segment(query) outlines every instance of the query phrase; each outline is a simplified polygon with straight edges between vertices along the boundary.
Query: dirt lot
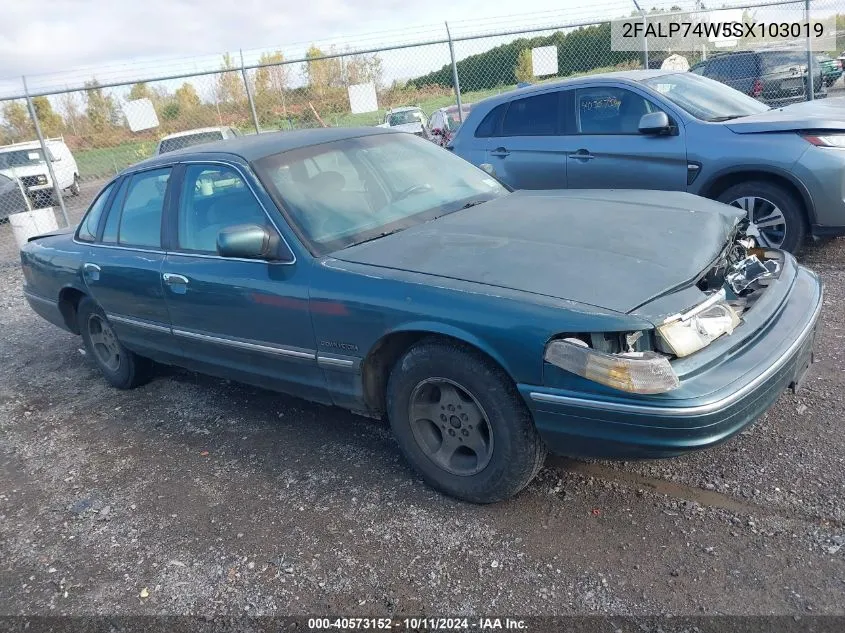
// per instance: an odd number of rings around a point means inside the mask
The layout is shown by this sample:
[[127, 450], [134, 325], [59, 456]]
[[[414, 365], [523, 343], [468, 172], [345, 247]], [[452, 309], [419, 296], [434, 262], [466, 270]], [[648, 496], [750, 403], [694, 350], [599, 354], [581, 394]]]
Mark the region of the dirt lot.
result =
[[180, 614], [443, 615], [611, 613], [618, 614], [832, 614], [845, 612], [845, 372], [845, 239], [810, 250], [804, 261], [823, 275], [827, 294], [817, 346], [818, 360], [802, 394], [784, 394], [773, 411], [732, 441], [715, 449], [672, 460], [629, 463], [587, 463], [551, 458], [536, 481], [515, 500], [493, 506], [472, 506], [443, 497], [424, 486], [403, 463], [385, 424], [279, 395], [165, 368], [151, 384], [129, 393], [111, 390], [80, 351], [81, 340], [38, 319], [23, 302], [18, 264], [0, 264], [0, 569], [0, 614]]

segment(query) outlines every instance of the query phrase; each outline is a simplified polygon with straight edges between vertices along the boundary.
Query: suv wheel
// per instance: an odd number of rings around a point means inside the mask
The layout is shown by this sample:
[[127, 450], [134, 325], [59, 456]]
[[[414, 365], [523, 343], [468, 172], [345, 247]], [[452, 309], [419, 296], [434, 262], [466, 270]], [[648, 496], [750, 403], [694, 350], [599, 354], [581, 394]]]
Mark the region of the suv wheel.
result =
[[765, 247], [777, 248], [795, 253], [803, 242], [806, 230], [806, 220], [802, 205], [790, 191], [779, 185], [762, 181], [750, 181], [732, 186], [718, 196], [717, 200], [746, 211], [749, 221], [748, 235], [754, 237], [758, 244]]
[[530, 414], [511, 380], [500, 368], [470, 347], [430, 338], [414, 346], [399, 360], [390, 375], [387, 396], [388, 417], [401, 451], [410, 463], [429, 485], [449, 495], [475, 503], [490, 503], [506, 499], [516, 494], [532, 480], [545, 460], [546, 448], [535, 428]]
[[74, 178], [73, 183], [69, 189], [71, 194], [74, 196], [79, 196], [80, 192], [80, 187], [79, 178], [78, 174], [74, 174]]

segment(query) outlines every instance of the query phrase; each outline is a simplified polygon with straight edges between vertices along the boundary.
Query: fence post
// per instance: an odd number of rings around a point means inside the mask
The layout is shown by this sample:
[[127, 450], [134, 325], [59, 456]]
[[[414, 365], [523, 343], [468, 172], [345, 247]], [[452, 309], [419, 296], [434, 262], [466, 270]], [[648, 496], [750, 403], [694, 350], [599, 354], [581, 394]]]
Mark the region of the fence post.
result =
[[65, 226], [69, 227], [70, 223], [60, 187], [54, 170], [51, 158], [51, 154], [43, 136], [38, 118], [31, 98], [29, 94], [28, 88], [25, 76], [22, 76], [23, 87], [30, 115], [33, 121], [35, 129], [48, 170], [50, 176], [52, 180], [55, 196], [58, 202], [65, 222]]
[[246, 94], [249, 102], [250, 107], [256, 134], [260, 134], [261, 132], [255, 104], [248, 80], [246, 72], [242, 50], [240, 50], [241, 68], [242, 77], [244, 82]]
[[646, 34], [648, 23], [647, 18], [647, 14], [641, 8], [637, 0], [633, 0], [634, 5], [641, 15], [643, 24], [643, 41], [644, 63], [644, 69], [649, 70], [649, 56], [647, 38], [647, 34]]
[[812, 50], [812, 39], [809, 28], [810, 18], [810, 0], [805, 0], [805, 19], [808, 25], [807, 46], [808, 77], [809, 81], [809, 91], [808, 100], [814, 100], [814, 58]]
[[458, 110], [458, 117], [460, 122], [463, 122], [463, 117], [460, 86], [454, 51], [453, 43], [448, 25], [448, 22], [445, 22], [452, 68], [453, 81], [456, 97], [456, 102]]

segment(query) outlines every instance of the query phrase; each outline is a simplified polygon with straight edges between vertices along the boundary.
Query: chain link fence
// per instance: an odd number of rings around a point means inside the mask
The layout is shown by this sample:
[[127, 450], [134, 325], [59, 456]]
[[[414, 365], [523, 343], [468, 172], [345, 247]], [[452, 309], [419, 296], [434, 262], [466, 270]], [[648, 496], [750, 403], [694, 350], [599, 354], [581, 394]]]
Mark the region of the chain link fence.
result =
[[[328, 126], [369, 126], [385, 124], [392, 109], [406, 108], [396, 120], [427, 122], [436, 111], [461, 103], [464, 113], [479, 100], [517, 87], [582, 75], [630, 69], [668, 67], [696, 72], [728, 84], [762, 100], [784, 97], [787, 102], [824, 97], [842, 90], [842, 63], [835, 60], [845, 53], [845, 0], [813, 0], [809, 2], [766, 2], [729, 8], [744, 22], [754, 21], [764, 9], [791, 10], [798, 19], [810, 6], [837, 25], [840, 38], [809, 54], [799, 38], [775, 48], [793, 73], [776, 86], [784, 94], [773, 95], [767, 80], [768, 62], [760, 62], [751, 70], [745, 50], [764, 50], [764, 45], [746, 41], [726, 47], [715, 37], [693, 50], [678, 51], [656, 46], [644, 27], [668, 20], [695, 23], [719, 18], [696, 0], [685, 12], [675, 5], [670, 12], [642, 12], [626, 0], [607, 9], [621, 20], [570, 22], [485, 33], [450, 33], [446, 25], [441, 38], [420, 44], [349, 49], [311, 47], [297, 59], [287, 59], [282, 52], [264, 52], [245, 63], [243, 55], [223, 54], [218, 69], [102, 83], [94, 76], [71, 89], [40, 88], [28, 90], [24, 79], [21, 93], [0, 101], [0, 263], [18, 260], [17, 232], [44, 231], [77, 223], [102, 185], [121, 170], [159, 152], [199, 141], [280, 130]], [[613, 38], [620, 23], [643, 23], [642, 32], [622, 46]], [[437, 121], [456, 121], [457, 108]]]

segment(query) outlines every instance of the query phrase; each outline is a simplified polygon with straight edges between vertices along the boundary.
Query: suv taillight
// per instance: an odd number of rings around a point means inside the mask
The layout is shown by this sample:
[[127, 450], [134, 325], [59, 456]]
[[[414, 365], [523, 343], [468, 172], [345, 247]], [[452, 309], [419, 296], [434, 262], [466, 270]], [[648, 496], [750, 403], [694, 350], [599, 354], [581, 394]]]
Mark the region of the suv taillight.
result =
[[759, 79], [755, 79], [754, 83], [750, 92], [750, 96], [754, 97], [758, 97], [762, 94], [763, 90], [763, 82]]

